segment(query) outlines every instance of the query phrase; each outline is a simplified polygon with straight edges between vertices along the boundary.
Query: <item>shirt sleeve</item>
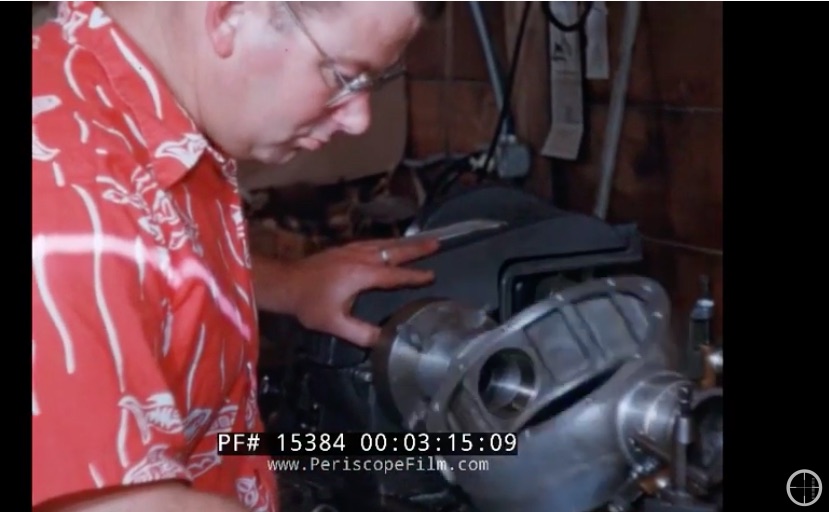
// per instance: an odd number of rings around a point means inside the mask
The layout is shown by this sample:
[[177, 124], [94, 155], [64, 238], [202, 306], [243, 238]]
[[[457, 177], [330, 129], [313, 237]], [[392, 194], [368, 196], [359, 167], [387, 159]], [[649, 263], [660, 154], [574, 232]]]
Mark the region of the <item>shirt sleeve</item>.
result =
[[32, 222], [32, 357], [33, 507], [51, 499], [102, 488], [171, 479], [190, 480], [183, 462], [185, 446], [181, 409], [167, 383], [161, 365], [165, 341], [165, 322], [169, 316], [166, 252], [155, 240], [153, 223], [134, 196], [97, 183], [70, 184], [34, 192]]

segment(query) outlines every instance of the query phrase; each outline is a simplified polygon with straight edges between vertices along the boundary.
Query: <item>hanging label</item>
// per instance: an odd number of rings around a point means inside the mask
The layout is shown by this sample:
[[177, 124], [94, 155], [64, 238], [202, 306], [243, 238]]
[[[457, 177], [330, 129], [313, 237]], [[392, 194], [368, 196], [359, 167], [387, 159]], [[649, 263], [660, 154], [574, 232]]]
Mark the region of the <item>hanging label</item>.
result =
[[586, 31], [586, 47], [585, 56], [586, 66], [585, 75], [587, 79], [595, 79], [604, 80], [610, 78], [608, 39], [607, 32], [608, 28], [607, 19], [607, 9], [606, 2], [601, 1], [594, 2], [586, 20], [585, 33]]
[[[573, 160], [577, 158], [584, 130], [582, 76], [581, 55], [578, 31], [564, 32], [548, 22], [550, 51], [552, 124], [541, 153], [545, 156], [569, 160]], [[555, 1], [549, 2], [553, 15], [564, 25], [568, 26], [577, 22], [579, 16], [577, 2], [569, 1]]]

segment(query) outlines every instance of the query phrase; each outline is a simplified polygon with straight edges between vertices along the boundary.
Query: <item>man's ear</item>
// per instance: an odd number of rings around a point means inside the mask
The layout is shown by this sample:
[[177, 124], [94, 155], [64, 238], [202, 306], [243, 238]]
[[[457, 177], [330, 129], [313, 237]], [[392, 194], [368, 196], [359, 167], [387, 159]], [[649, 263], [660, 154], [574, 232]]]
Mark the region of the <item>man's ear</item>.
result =
[[244, 2], [207, 2], [206, 18], [205, 20], [207, 32], [214, 49], [221, 58], [228, 58], [233, 52], [234, 48], [235, 38], [242, 22]]

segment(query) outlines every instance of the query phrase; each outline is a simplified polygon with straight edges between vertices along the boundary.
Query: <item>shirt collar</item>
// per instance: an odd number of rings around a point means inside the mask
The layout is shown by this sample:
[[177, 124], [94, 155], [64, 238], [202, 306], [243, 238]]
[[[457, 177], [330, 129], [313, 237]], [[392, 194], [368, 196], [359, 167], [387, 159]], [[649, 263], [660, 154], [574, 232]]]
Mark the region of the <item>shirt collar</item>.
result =
[[85, 1], [75, 2], [60, 2], [57, 21], [62, 25], [64, 37], [68, 43], [80, 45], [95, 55], [119, 97], [131, 111], [135, 127], [154, 164], [154, 173], [162, 186], [170, 187], [180, 180], [207, 154], [221, 169], [226, 176], [235, 175], [235, 163], [210, 143], [197, 127], [189, 114], [184, 110], [147, 56], [127, 35], [95, 2]]

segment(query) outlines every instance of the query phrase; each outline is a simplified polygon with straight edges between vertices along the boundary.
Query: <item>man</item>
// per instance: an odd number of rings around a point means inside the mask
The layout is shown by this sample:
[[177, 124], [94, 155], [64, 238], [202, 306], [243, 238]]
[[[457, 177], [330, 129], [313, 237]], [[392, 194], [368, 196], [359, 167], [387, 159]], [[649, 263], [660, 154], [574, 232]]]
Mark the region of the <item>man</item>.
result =
[[233, 159], [250, 158], [273, 163], [285, 162], [298, 151], [317, 149], [338, 132], [358, 135], [369, 126], [368, 89], [398, 58], [425, 20], [421, 2], [156, 2], [114, 3], [72, 2], [61, 5], [57, 19], [33, 32], [33, 169], [33, 337], [32, 341], [33, 509], [93, 512], [132, 510], [221, 512], [277, 511], [275, 480], [262, 457], [217, 457], [217, 432], [261, 430], [254, 377], [258, 354], [255, 308], [294, 314], [306, 325], [368, 347], [377, 336], [377, 330], [346, 315], [356, 294], [368, 288], [423, 285], [432, 275], [396, 266], [436, 250], [436, 243], [402, 244], [375, 240], [327, 251], [294, 265], [250, 261]]

